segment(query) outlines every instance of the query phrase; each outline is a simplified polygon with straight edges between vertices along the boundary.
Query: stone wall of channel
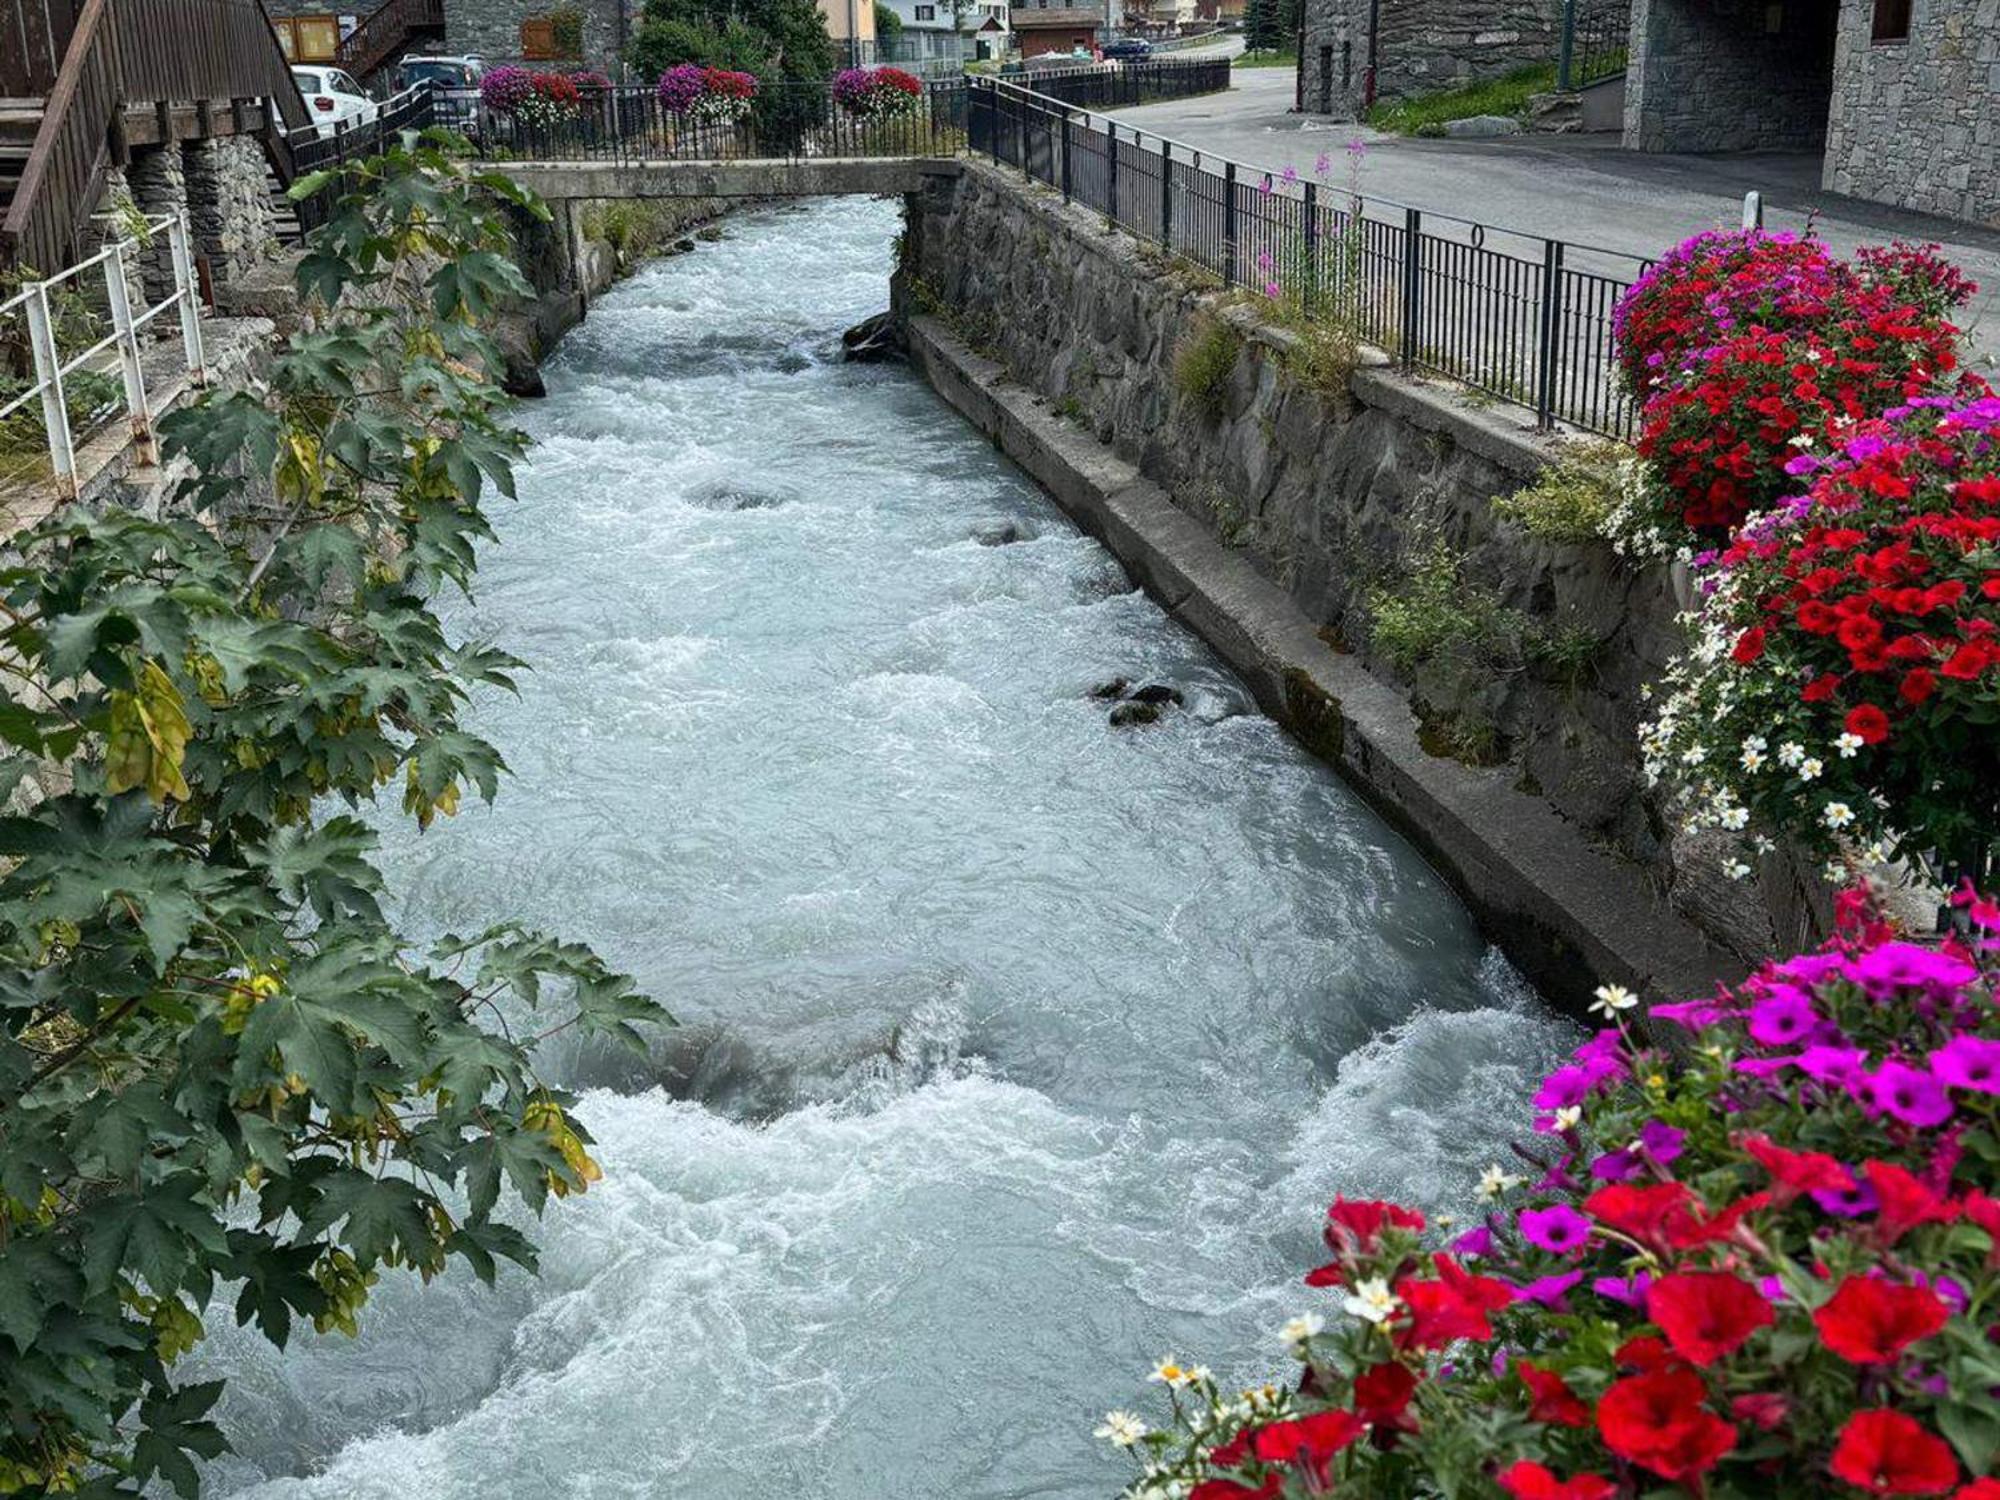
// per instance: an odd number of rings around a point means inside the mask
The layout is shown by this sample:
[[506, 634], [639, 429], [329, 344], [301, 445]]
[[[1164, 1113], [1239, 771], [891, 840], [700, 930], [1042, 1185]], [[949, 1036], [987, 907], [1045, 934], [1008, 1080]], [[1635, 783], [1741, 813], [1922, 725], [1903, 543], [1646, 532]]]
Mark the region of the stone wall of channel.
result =
[[1915, 0], [1908, 39], [1898, 42], [1874, 42], [1872, 0], [1843, 0], [1835, 52], [1833, 90], [1826, 146], [1824, 185], [1834, 191], [2000, 227], [2000, 0]]
[[[1635, 741], [1645, 691], [1678, 646], [1679, 585], [1666, 566], [1633, 566], [1605, 544], [1543, 541], [1495, 511], [1494, 499], [1527, 485], [1557, 453], [1520, 412], [1472, 404], [1446, 388], [1405, 379], [1374, 358], [1333, 394], [1308, 371], [1291, 334], [1270, 324], [1251, 298], [1224, 296], [1209, 279], [982, 164], [967, 164], [964, 173], [911, 198], [895, 299], [904, 318], [926, 313], [1125, 461], [1288, 595], [1328, 644], [1404, 692], [1431, 754], [1481, 766], [1490, 787], [1545, 801], [1593, 849], [1612, 852], [1717, 945], [1744, 958], [1786, 948], [1825, 917], [1825, 895], [1780, 854], [1750, 883], [1725, 878], [1719, 851], [1680, 835], [1642, 788]], [[1569, 643], [1553, 651], [1472, 648], [1400, 669], [1376, 618], [1382, 598], [1412, 596], [1439, 565], [1456, 569], [1459, 587], [1488, 601], [1520, 639]], [[1182, 351], [1202, 339], [1222, 342], [1224, 370], [1198, 398], [1175, 368]]]
[[1657, 152], [1818, 149], [1825, 140], [1832, 79], [1835, 7], [1830, 1], [1774, 3], [1770, 0], [1633, 0], [1632, 46], [1627, 77], [1624, 143], [1630, 149]]

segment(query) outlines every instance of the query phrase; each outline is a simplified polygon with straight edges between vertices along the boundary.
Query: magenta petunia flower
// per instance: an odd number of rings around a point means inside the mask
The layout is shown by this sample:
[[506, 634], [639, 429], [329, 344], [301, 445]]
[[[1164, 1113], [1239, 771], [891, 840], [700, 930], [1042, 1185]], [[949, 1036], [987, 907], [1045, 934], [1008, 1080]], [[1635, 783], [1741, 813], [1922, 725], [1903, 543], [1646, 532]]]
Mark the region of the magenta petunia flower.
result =
[[1591, 1231], [1590, 1220], [1568, 1205], [1556, 1205], [1548, 1208], [1524, 1210], [1517, 1216], [1517, 1227], [1527, 1240], [1538, 1247], [1556, 1254], [1569, 1255], [1577, 1252], [1588, 1242]]
[[2000, 1042], [1961, 1034], [1930, 1054], [1929, 1065], [1932, 1075], [1948, 1086], [1986, 1094], [2000, 1093]]
[[1920, 1071], [1900, 1062], [1891, 1061], [1883, 1063], [1866, 1081], [1866, 1099], [1883, 1112], [1906, 1124], [1919, 1127], [1932, 1127], [1944, 1123], [1953, 1114], [1953, 1105], [1943, 1084], [1929, 1073]]
[[1798, 1055], [1797, 1062], [1801, 1070], [1817, 1080], [1852, 1090], [1856, 1088], [1864, 1077], [1870, 1054], [1865, 1049], [1825, 1044], [1817, 1044], [1806, 1048]]
[[1643, 1313], [1652, 1279], [1649, 1273], [1641, 1271], [1628, 1278], [1618, 1277], [1600, 1277], [1592, 1281], [1592, 1289], [1597, 1295], [1633, 1308]]
[[1491, 1229], [1484, 1224], [1461, 1234], [1450, 1243], [1450, 1248], [1453, 1253], [1465, 1258], [1480, 1258], [1492, 1256], [1496, 1247]]
[[1794, 988], [1785, 987], [1772, 991], [1752, 1006], [1748, 1021], [1748, 1028], [1752, 1037], [1764, 1046], [1785, 1047], [1797, 1045], [1808, 1038], [1819, 1027], [1821, 1018], [1808, 995]]
[[1515, 1301], [1533, 1301], [1556, 1311], [1566, 1310], [1565, 1297], [1583, 1278], [1582, 1270], [1542, 1277], [1518, 1286], [1515, 1293]]
[[1843, 1218], [1854, 1218], [1874, 1212], [1880, 1207], [1880, 1200], [1874, 1188], [1858, 1179], [1851, 1187], [1843, 1188], [1811, 1189], [1810, 1196], [1824, 1212]]

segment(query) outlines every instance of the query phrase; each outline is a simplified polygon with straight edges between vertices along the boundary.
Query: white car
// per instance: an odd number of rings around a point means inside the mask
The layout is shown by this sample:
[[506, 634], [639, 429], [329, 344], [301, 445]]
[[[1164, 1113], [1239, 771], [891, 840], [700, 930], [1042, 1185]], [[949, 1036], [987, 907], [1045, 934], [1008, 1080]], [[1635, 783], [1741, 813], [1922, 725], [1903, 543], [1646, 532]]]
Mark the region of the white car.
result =
[[345, 70], [330, 66], [294, 66], [291, 72], [307, 105], [314, 125], [353, 124], [369, 123], [377, 117], [379, 106]]

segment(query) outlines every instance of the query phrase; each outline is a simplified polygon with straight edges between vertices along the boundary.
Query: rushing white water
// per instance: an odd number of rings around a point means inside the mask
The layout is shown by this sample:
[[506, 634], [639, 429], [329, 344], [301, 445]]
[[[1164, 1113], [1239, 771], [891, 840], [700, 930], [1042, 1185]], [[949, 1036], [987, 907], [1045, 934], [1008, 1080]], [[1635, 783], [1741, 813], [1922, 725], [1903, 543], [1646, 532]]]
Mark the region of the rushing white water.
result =
[[[469, 929], [511, 914], [593, 942], [685, 1021], [648, 1066], [570, 1052], [551, 1067], [578, 1088], [607, 1178], [536, 1225], [546, 1273], [488, 1290], [455, 1271], [429, 1287], [386, 1276], [357, 1341], [306, 1334], [280, 1356], [216, 1317], [202, 1363], [233, 1377], [221, 1415], [240, 1452], [210, 1469], [218, 1492], [322, 1500], [686, 1497], [690, 1500], [947, 1500], [1109, 1496], [1127, 1475], [1088, 1435], [1101, 1409], [1133, 1400], [1152, 1359], [1173, 1350], [1250, 1379], [1284, 1364], [1271, 1330], [1322, 1294], [1300, 1287], [1319, 1211], [1336, 1189], [1452, 1205], [1523, 1115], [1525, 1091], [1569, 1036], [1483, 947], [1451, 893], [1349, 791], [1250, 708], [1240, 685], [906, 370], [839, 364], [837, 333], [884, 302], [894, 207], [854, 200], [743, 215], [723, 242], [648, 269], [601, 300], [551, 364], [517, 504], [501, 506], [478, 597], [451, 621], [532, 661], [520, 698], [482, 702], [475, 719], [514, 767], [499, 799], [422, 835], [392, 830], [387, 862], [413, 929]], [[1087, 689], [1115, 675], [1180, 684], [1190, 706], [1152, 729], [1113, 731]]]

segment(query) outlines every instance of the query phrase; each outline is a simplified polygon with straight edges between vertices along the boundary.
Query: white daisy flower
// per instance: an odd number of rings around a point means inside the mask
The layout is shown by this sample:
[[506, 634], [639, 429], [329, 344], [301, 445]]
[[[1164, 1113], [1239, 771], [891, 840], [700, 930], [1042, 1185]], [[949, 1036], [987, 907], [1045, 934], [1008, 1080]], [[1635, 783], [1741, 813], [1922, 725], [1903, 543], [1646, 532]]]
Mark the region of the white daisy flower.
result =
[[1134, 1414], [1119, 1409], [1107, 1413], [1102, 1424], [1094, 1430], [1094, 1435], [1122, 1448], [1132, 1447], [1144, 1438], [1149, 1430], [1146, 1424]]
[[1343, 1302], [1343, 1310], [1354, 1316], [1376, 1324], [1384, 1322], [1397, 1311], [1401, 1304], [1384, 1279], [1376, 1278], [1360, 1282]]
[[1149, 1378], [1153, 1382], [1165, 1384], [1172, 1388], [1180, 1388], [1190, 1384], [1193, 1378], [1192, 1371], [1168, 1357], [1157, 1364]]
[[1839, 830], [1854, 822], [1855, 815], [1852, 809], [1846, 802], [1834, 801], [1826, 804], [1821, 819], [1830, 830]]
[[1280, 1339], [1289, 1347], [1297, 1348], [1324, 1330], [1324, 1320], [1319, 1314], [1308, 1312], [1290, 1319], [1279, 1330]]
[[1818, 778], [1823, 773], [1824, 767], [1823, 761], [1815, 757], [1809, 757], [1801, 762], [1797, 769], [1798, 774], [1801, 779], [1808, 782]]
[[1854, 758], [1866, 743], [1859, 735], [1849, 732], [1844, 732], [1835, 739], [1835, 746], [1841, 758]]
[[1521, 1184], [1524, 1178], [1506, 1172], [1498, 1163], [1487, 1166], [1477, 1187], [1482, 1198], [1495, 1199], [1507, 1191]]
[[1618, 1014], [1633, 1008], [1638, 1004], [1637, 997], [1624, 987], [1616, 984], [1599, 986], [1594, 992], [1594, 1000], [1589, 1009], [1611, 1019], [1615, 1019]]

